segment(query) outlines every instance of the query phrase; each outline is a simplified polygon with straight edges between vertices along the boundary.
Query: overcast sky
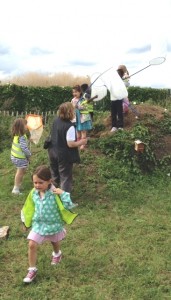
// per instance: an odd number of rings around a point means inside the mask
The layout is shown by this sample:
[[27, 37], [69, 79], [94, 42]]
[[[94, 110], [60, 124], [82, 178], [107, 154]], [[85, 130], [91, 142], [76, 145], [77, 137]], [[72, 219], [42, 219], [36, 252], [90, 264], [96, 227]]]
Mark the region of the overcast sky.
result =
[[163, 64], [155, 66], [151, 66], [143, 71], [131, 77], [131, 85], [165, 88], [171, 88], [171, 0], [107, 0], [103, 1], [91, 0], [61, 0], [0, 0], [1, 6], [0, 31], [0, 79], [9, 78], [15, 75], [19, 75], [29, 72], [34, 72], [50, 74], [65, 72], [75, 75], [80, 75], [91, 76], [97, 72], [102, 72], [112, 66], [117, 66], [120, 64], [125, 64], [131, 74], [149, 65], [150, 60], [159, 56], [163, 56], [167, 58]]

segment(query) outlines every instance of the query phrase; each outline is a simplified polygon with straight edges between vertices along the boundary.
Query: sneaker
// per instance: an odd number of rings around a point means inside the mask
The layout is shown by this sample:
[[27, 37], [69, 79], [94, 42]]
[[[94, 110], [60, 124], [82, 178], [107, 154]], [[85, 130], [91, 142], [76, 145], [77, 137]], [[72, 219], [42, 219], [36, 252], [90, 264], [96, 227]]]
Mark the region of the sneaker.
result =
[[113, 132], [117, 131], [117, 128], [116, 127], [112, 127], [111, 131], [109, 132]]
[[28, 271], [29, 271], [25, 278], [24, 277], [23, 282], [27, 283], [31, 283], [35, 278], [37, 274], [37, 269], [30, 269], [29, 267]]
[[51, 266], [52, 265], [58, 265], [56, 264], [60, 263], [61, 259], [62, 259], [62, 255], [61, 250], [59, 256], [55, 256], [53, 251], [52, 256]]
[[19, 189], [13, 189], [12, 192], [12, 194], [18, 195], [22, 195], [22, 194]]
[[123, 128], [119, 127], [118, 130], [123, 130]]

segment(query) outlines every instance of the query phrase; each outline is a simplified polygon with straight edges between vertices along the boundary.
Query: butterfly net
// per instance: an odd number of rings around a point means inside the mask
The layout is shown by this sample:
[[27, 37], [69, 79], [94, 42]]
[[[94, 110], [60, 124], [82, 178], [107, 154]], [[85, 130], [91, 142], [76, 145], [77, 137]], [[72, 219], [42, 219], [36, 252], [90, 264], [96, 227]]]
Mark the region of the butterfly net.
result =
[[27, 126], [29, 130], [30, 134], [30, 137], [33, 142], [33, 143], [38, 144], [38, 143], [43, 132], [43, 126], [42, 117], [39, 115], [32, 114], [28, 114], [28, 116], [27, 114], [25, 118], [27, 121]]

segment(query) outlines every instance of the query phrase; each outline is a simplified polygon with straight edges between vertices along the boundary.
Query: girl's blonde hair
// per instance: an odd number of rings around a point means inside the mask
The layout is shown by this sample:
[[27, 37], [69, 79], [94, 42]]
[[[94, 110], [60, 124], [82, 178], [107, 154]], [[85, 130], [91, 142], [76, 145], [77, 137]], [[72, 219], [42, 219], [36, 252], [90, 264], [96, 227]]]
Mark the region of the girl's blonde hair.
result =
[[74, 117], [74, 108], [72, 103], [70, 102], [66, 102], [64, 103], [63, 103], [59, 106], [58, 115], [61, 119], [66, 120], [72, 120]]
[[15, 120], [12, 126], [11, 132], [12, 134], [12, 136], [18, 135], [19, 136], [23, 136], [25, 134], [26, 130], [26, 126], [27, 122], [26, 120], [22, 118], [19, 118]]

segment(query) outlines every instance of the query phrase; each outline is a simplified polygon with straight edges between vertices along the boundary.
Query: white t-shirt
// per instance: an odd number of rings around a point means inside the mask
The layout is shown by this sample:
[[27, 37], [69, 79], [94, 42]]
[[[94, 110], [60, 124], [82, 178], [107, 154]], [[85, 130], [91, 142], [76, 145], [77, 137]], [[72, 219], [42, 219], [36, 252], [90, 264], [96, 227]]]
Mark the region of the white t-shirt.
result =
[[73, 126], [71, 126], [68, 130], [66, 136], [66, 138], [67, 142], [71, 141], [75, 141], [76, 137], [75, 127]]
[[123, 81], [119, 75], [116, 70], [111, 69], [102, 76], [103, 81], [104, 79], [105, 84], [107, 87], [110, 93], [110, 100], [112, 101], [116, 100], [120, 100], [128, 97], [128, 92]]

